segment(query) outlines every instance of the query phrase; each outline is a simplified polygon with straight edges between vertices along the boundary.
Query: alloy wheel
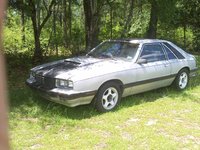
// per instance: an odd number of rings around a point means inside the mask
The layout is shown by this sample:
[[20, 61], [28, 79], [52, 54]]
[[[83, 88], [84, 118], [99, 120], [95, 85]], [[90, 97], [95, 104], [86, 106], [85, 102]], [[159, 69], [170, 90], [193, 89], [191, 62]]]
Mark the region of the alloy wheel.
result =
[[188, 82], [188, 74], [186, 72], [182, 72], [179, 78], [179, 85], [180, 89], [183, 89], [187, 86]]
[[102, 106], [105, 108], [103, 109], [110, 110], [115, 107], [115, 106], [117, 103], [119, 97], [119, 93], [118, 93], [117, 89], [114, 88], [114, 87], [111, 87], [107, 88], [103, 94], [102, 99]]

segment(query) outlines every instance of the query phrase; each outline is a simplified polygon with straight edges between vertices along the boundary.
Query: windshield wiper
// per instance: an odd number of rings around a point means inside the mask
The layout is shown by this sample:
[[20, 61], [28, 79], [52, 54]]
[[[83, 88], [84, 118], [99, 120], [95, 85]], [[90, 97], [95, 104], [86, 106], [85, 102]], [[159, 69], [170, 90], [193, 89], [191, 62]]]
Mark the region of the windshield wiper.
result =
[[86, 56], [95, 57], [92, 53], [88, 53], [87, 55], [86, 53]]

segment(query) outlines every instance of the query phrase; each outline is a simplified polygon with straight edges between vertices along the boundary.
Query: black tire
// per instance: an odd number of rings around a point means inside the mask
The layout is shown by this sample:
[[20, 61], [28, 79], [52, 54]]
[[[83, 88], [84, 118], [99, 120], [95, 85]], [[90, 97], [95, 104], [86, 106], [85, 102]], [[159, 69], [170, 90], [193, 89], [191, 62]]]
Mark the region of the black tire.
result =
[[189, 70], [185, 68], [181, 70], [180, 70], [175, 79], [173, 83], [173, 84], [176, 89], [181, 91], [182, 90], [186, 89], [188, 85], [189, 81]]
[[120, 85], [114, 82], [108, 82], [101, 86], [96, 95], [94, 101], [94, 105], [96, 109], [100, 112], [107, 112], [112, 110], [116, 108], [119, 103], [120, 103], [121, 99], [122, 92], [120, 88]]

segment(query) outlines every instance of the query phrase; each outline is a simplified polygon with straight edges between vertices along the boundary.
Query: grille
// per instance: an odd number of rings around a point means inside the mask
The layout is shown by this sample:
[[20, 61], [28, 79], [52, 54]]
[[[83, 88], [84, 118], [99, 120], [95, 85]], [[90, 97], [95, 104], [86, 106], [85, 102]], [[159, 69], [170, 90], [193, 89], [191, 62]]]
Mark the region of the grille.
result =
[[36, 75], [36, 77], [35, 78], [37, 83], [41, 85], [41, 83], [42, 85], [44, 81], [44, 77], [40, 75]]
[[45, 89], [51, 89], [55, 87], [55, 79], [50, 77], [45, 77], [40, 75], [36, 75], [35, 79], [36, 79], [37, 84], [41, 85], [41, 87], [43, 87]]

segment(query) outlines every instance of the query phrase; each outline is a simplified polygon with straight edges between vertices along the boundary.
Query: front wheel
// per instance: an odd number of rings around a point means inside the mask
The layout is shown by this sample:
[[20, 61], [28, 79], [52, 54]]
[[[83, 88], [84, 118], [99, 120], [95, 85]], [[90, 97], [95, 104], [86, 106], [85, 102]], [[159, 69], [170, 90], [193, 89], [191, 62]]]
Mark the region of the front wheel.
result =
[[103, 112], [107, 112], [113, 110], [119, 103], [121, 99], [121, 91], [120, 87], [117, 83], [113, 82], [109, 82], [109, 83], [104, 84], [99, 90], [96, 96], [95, 102], [95, 106], [98, 111]]
[[174, 82], [174, 87], [175, 85], [176, 89], [180, 90], [184, 90], [187, 86], [189, 82], [189, 73], [188, 69], [183, 69], [180, 71], [179, 72]]

